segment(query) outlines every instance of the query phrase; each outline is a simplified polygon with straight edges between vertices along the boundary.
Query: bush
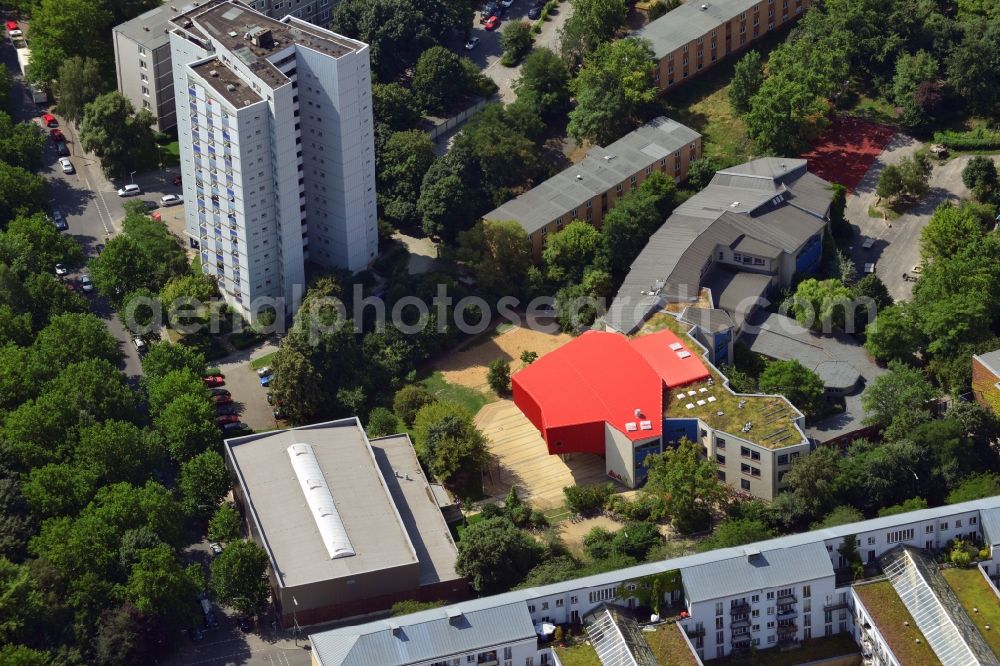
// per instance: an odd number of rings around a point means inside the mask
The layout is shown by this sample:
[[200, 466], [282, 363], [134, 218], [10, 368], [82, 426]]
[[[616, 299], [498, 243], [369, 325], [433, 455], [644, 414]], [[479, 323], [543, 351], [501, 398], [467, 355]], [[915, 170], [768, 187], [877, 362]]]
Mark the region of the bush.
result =
[[608, 558], [614, 551], [613, 544], [614, 536], [606, 529], [602, 527], [594, 527], [583, 537], [583, 544], [585, 551], [590, 558], [596, 560], [602, 560]]
[[564, 487], [563, 491], [567, 507], [575, 513], [586, 516], [598, 513], [605, 508], [613, 492], [613, 483], [596, 485]]
[[414, 422], [417, 412], [426, 405], [436, 402], [436, 398], [423, 386], [414, 384], [414, 385], [405, 386], [396, 393], [393, 403], [393, 409], [397, 416], [408, 426], [412, 426]]
[[1000, 130], [990, 130], [981, 128], [964, 132], [947, 131], [934, 133], [934, 142], [939, 143], [952, 150], [972, 151], [977, 150], [991, 150], [1000, 149]]
[[399, 420], [395, 414], [389, 410], [383, 407], [376, 407], [370, 412], [366, 433], [369, 438], [377, 438], [392, 435], [400, 432], [400, 425]]
[[499, 395], [505, 395], [510, 393], [511, 389], [511, 377], [510, 366], [508, 362], [502, 359], [497, 359], [490, 363], [487, 378], [489, 386]]

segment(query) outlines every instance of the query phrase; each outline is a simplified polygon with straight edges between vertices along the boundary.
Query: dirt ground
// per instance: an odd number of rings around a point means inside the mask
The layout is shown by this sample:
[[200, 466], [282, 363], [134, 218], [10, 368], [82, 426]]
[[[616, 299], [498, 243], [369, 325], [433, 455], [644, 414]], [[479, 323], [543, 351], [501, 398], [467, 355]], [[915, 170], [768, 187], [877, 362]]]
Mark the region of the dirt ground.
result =
[[[587, 519], [574, 523], [568, 519], [558, 524], [559, 535], [563, 543], [575, 554], [579, 556], [583, 554], [583, 538], [593, 527], [601, 527], [613, 533], [623, 528], [624, 524], [602, 515]], [[679, 545], [684, 546], [691, 540], [681, 539], [670, 524], [662, 524], [657, 527], [666, 541], [677, 541]], [[634, 499], [635, 491], [628, 491], [620, 494]]]
[[498, 357], [511, 362], [512, 373], [523, 367], [519, 357], [523, 351], [535, 351], [540, 357], [568, 342], [572, 336], [562, 333], [545, 333], [528, 328], [527, 323], [522, 322], [520, 326], [511, 328], [484, 341], [448, 354], [432, 366], [442, 373], [443, 378], [449, 383], [465, 386], [485, 392], [489, 392], [487, 381], [488, 365]]

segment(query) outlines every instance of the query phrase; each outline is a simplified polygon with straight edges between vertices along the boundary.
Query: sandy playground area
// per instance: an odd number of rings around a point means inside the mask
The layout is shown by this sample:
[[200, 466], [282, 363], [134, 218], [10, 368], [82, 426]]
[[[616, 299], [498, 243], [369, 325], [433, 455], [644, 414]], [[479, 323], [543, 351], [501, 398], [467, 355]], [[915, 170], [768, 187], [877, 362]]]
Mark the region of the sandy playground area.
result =
[[500, 332], [487, 339], [447, 354], [434, 364], [433, 369], [441, 372], [443, 379], [449, 383], [476, 389], [486, 393], [490, 391], [487, 381], [488, 365], [499, 357], [510, 362], [512, 373], [523, 367], [519, 357], [523, 351], [534, 351], [541, 357], [568, 342], [572, 337], [564, 333], [547, 333], [530, 329], [523, 320], [520, 325], [503, 324]]

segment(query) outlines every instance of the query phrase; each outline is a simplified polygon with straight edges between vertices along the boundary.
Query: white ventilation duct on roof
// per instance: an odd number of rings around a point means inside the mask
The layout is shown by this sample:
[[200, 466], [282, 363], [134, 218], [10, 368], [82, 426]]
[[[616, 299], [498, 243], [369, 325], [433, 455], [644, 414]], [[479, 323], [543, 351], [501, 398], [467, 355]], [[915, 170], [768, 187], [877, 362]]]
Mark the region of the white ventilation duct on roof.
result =
[[342, 520], [337, 510], [331, 493], [311, 445], [298, 442], [287, 448], [291, 463], [306, 499], [308, 505], [331, 559], [356, 556]]

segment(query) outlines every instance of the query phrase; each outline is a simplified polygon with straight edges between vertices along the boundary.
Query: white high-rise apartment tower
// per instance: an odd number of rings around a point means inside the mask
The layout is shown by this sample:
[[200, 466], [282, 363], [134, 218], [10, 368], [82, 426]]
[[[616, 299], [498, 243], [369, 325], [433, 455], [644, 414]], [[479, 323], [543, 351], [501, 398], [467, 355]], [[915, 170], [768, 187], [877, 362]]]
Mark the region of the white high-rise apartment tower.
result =
[[174, 18], [170, 37], [185, 206], [185, 229], [190, 241], [200, 249], [203, 273], [217, 277], [224, 298], [250, 320], [267, 306], [292, 308], [304, 285], [304, 260], [357, 273], [377, 256], [375, 173], [369, 46], [289, 16], [276, 21], [234, 0], [206, 2]]

